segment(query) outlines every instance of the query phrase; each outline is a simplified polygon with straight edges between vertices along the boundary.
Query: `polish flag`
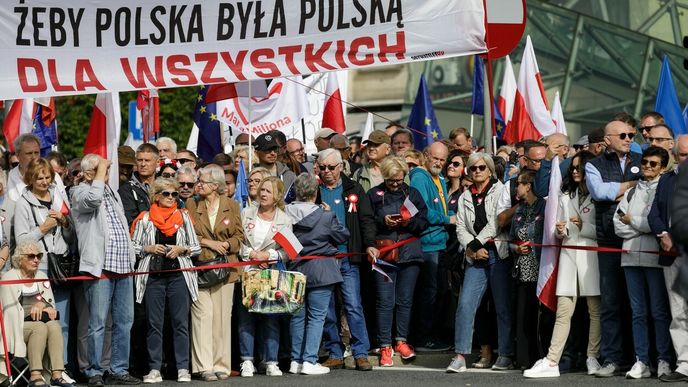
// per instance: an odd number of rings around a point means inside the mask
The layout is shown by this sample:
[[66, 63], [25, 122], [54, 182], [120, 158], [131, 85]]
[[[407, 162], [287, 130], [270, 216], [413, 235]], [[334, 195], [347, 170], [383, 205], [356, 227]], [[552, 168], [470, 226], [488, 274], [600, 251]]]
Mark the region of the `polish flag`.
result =
[[560, 241], [555, 236], [555, 228], [557, 220], [558, 202], [559, 193], [561, 188], [562, 179], [559, 167], [559, 160], [557, 156], [552, 159], [552, 165], [550, 179], [549, 198], [552, 199], [546, 202], [542, 244], [557, 247], [542, 247], [541, 254], [538, 280], [537, 285], [537, 295], [540, 301], [547, 307], [553, 311], [556, 311], [557, 302], [556, 291], [556, 285], [558, 264], [560, 249], [559, 245]]
[[374, 129], [374, 117], [372, 113], [367, 113], [367, 116], [364, 128], [361, 137], [364, 141], [367, 140]]
[[520, 69], [511, 122], [504, 135], [504, 139], [511, 144], [527, 139], [538, 140], [545, 136], [556, 133], [556, 127], [551, 117], [547, 104], [544, 90], [531, 40], [528, 35]]
[[325, 91], [326, 97], [321, 127], [326, 128], [330, 128], [341, 135], [346, 132], [343, 104], [341, 97], [340, 89], [338, 84], [336, 72], [331, 72], [327, 74], [326, 86]]
[[551, 115], [556, 127], [556, 133], [560, 133], [566, 135], [567, 135], [567, 129], [565, 124], [565, 120], [563, 114], [563, 110], [561, 105], [559, 92], [558, 90], [555, 94], [553, 105], [551, 112]]
[[298, 240], [297, 238], [289, 228], [283, 227], [273, 236], [273, 240], [280, 245], [291, 259], [295, 259], [303, 248], [302, 244]]
[[408, 196], [407, 196], [405, 200], [402, 204], [400, 208], [400, 213], [402, 217], [403, 220], [409, 220], [419, 212], [417, 208], [411, 201]]
[[147, 90], [139, 90], [137, 98], [137, 109], [141, 111], [143, 142], [148, 142], [156, 138], [160, 131], [159, 122], [159, 96], [156, 89], [151, 89]]
[[241, 97], [264, 98], [269, 96], [268, 92], [267, 83], [263, 79], [251, 81], [209, 85], [204, 102], [209, 103]]
[[508, 126], [512, 118], [513, 109], [517, 86], [511, 61], [508, 54], [505, 59], [505, 65], [504, 74], [501, 86], [500, 94], [497, 101], [498, 108], [507, 126]]
[[51, 208], [53, 210], [60, 212], [65, 216], [69, 215], [70, 211], [69, 202], [66, 197], [63, 196], [63, 190], [57, 189], [55, 192], [55, 197], [53, 198], [53, 202]]
[[3, 125], [3, 133], [7, 142], [10, 151], [14, 153], [14, 141], [19, 135], [32, 132], [33, 126], [33, 122], [35, 115], [35, 106], [33, 98], [26, 98], [28, 99], [14, 100], [9, 107]]
[[97, 95], [89, 129], [83, 151], [84, 154], [95, 154], [112, 161], [108, 183], [112, 189], [116, 191], [119, 187], [118, 156], [118, 150], [121, 127], [121, 117], [119, 95], [118, 93], [102, 93]]

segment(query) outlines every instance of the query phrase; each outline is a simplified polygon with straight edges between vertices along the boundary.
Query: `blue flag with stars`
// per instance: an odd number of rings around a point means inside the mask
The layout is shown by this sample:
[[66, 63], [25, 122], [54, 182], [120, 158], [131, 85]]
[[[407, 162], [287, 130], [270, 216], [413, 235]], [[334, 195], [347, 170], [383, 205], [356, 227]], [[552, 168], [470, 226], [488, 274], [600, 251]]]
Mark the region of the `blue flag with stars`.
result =
[[407, 125], [413, 131], [414, 139], [414, 147], [418, 150], [422, 150], [429, 145], [438, 140], [442, 139], [441, 131], [432, 106], [432, 102], [428, 93], [426, 81], [424, 75], [421, 75], [420, 81], [415, 101], [410, 114]]
[[199, 130], [197, 146], [197, 153], [200, 158], [206, 161], [210, 161], [219, 153], [223, 153], [220, 124], [217, 118], [217, 112], [216, 103], [205, 103], [205, 97], [209, 87], [203, 85], [198, 93], [193, 118], [194, 122]]
[[34, 118], [32, 130], [32, 134], [36, 135], [40, 140], [40, 153], [41, 157], [45, 157], [48, 153], [52, 151], [52, 147], [58, 143], [55, 114], [52, 111], [51, 107], [46, 107], [39, 103], [36, 103], [37, 108]]
[[[474, 66], [473, 84], [472, 107], [471, 114], [482, 116], [484, 116], [484, 99], [483, 95], [484, 91], [484, 85], [483, 81], [484, 77], [483, 72], [483, 63], [482, 59], [479, 55], [475, 55]], [[501, 139], [506, 126], [505, 122], [497, 105], [495, 99], [494, 103], [495, 125], [496, 136]]]

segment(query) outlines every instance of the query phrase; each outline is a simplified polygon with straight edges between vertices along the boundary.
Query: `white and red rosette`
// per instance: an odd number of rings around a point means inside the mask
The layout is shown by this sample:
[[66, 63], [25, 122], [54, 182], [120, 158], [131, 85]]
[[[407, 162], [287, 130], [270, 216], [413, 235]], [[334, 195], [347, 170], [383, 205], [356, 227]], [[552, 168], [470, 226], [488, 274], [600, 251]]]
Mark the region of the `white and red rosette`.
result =
[[357, 203], [359, 199], [358, 195], [354, 194], [350, 194], [347, 198], [349, 202], [349, 206], [348, 211], [352, 213], [356, 213], [357, 211]]

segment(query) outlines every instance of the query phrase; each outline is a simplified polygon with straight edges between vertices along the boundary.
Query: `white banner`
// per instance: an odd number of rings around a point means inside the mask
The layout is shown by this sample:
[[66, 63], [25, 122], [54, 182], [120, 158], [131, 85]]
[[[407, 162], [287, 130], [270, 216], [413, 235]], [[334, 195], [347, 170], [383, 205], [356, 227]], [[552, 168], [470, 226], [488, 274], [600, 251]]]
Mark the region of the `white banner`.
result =
[[84, 94], [198, 85], [271, 78], [474, 54], [486, 51], [483, 0], [288, 0], [236, 1], [210, 0], [191, 2], [184, 0], [92, 0], [77, 2], [70, 0], [5, 0], [0, 3], [0, 57], [4, 58], [0, 71], [0, 100], [33, 97]]

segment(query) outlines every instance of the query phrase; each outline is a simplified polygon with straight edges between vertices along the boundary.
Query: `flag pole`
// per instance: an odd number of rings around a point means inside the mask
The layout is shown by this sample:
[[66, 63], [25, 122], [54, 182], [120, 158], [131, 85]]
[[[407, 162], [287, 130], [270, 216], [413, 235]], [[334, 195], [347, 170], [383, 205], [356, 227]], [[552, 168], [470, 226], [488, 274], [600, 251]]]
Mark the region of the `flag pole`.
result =
[[248, 89], [249, 99], [248, 97], [249, 107], [248, 111], [249, 133], [248, 144], [249, 148], [248, 152], [249, 168], [249, 174], [252, 169], [253, 163], [252, 136], [252, 82], [249, 82]]
[[470, 127], [470, 136], [473, 137], [474, 131], [474, 116], [471, 112]]

